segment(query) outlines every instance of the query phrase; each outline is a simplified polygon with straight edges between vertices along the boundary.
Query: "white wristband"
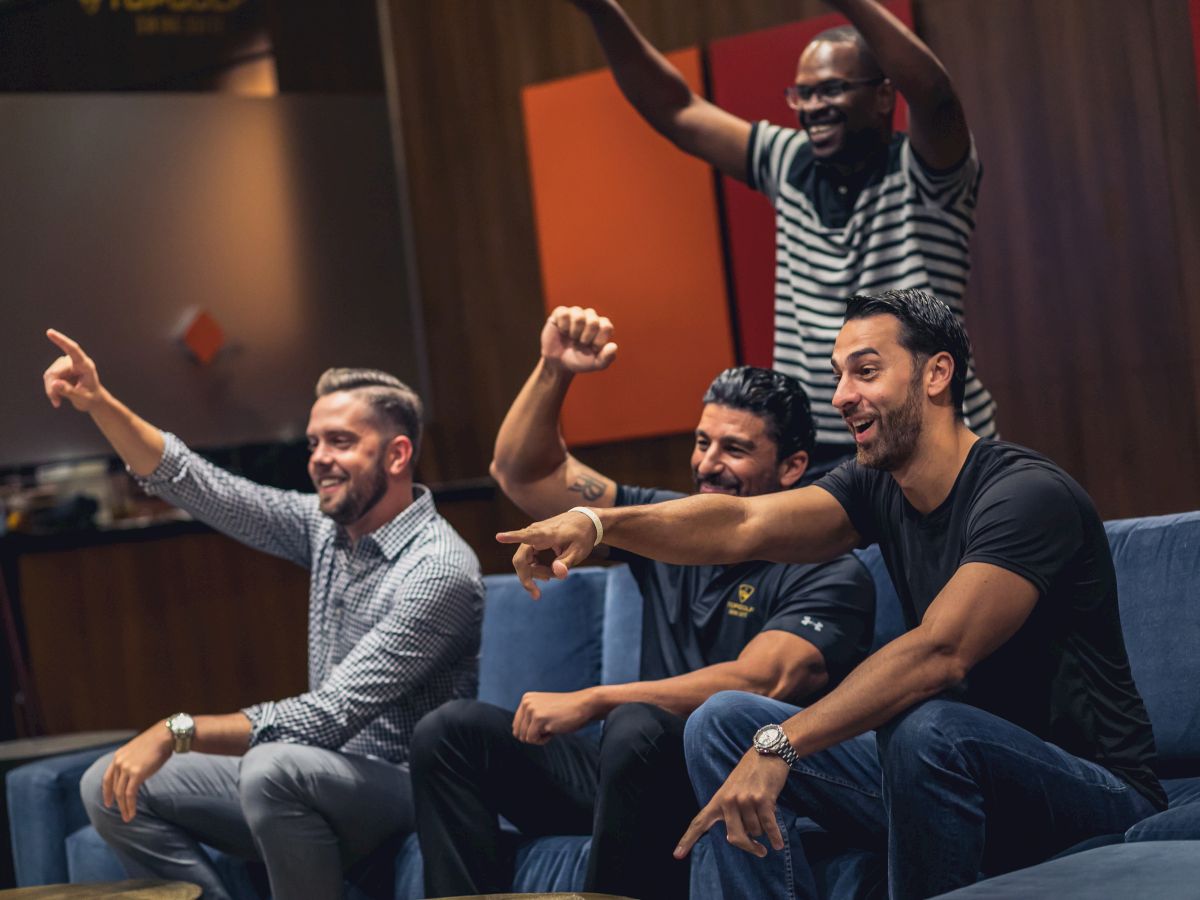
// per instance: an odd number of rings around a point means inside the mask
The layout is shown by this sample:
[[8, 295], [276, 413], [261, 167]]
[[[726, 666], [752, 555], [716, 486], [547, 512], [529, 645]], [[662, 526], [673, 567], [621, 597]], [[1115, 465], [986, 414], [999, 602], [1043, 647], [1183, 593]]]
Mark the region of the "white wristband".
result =
[[569, 512], [575, 512], [583, 514], [591, 520], [595, 528], [596, 534], [594, 546], [603, 543], [604, 530], [599, 516], [590, 508], [581, 506], [577, 506], [570, 509]]

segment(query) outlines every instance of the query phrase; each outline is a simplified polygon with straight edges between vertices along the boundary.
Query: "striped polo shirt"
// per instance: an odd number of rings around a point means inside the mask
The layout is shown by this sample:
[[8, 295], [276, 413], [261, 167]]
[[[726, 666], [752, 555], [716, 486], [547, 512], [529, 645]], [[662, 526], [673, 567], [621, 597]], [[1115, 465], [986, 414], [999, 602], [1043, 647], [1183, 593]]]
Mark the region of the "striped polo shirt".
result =
[[[939, 172], [926, 167], [913, 152], [907, 135], [898, 133], [863, 172], [847, 177], [815, 158], [806, 132], [777, 126], [762, 121], [753, 125], [748, 156], [747, 183], [769, 196], [776, 213], [775, 369], [799, 378], [810, 397], [819, 444], [853, 447], [853, 438], [831, 403], [836, 384], [829, 364], [834, 342], [843, 321], [847, 299], [855, 294], [889, 289], [920, 288], [942, 299], [962, 321], [964, 293], [970, 267], [969, 248], [981, 171], [973, 141], [967, 159], [951, 170]], [[995, 404], [969, 365], [964, 403], [967, 426], [983, 437], [995, 436]]]

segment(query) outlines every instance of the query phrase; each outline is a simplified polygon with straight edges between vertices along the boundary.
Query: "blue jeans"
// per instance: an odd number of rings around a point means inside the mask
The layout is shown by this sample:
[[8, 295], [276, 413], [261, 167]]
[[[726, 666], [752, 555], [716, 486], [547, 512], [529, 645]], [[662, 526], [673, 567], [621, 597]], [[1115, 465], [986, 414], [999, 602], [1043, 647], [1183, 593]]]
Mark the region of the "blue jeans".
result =
[[[692, 898], [816, 898], [816, 885], [802, 846], [787, 829], [797, 815], [810, 817], [844, 847], [886, 850], [890, 898], [927, 898], [974, 882], [980, 873], [993, 874], [1038, 862], [1091, 837], [1122, 832], [1155, 810], [1151, 802], [1106, 769], [1072, 755], [1001, 718], [960, 702], [935, 699], [916, 705], [881, 728], [801, 759], [780, 795], [776, 814], [786, 843], [782, 851], [770, 851], [762, 860], [727, 843], [723, 824], [717, 823], [696, 847]], [[758, 726], [790, 718], [800, 707], [750, 694], [726, 691], [713, 696], [688, 719], [684, 749], [699, 804], [706, 805], [747, 750]]]

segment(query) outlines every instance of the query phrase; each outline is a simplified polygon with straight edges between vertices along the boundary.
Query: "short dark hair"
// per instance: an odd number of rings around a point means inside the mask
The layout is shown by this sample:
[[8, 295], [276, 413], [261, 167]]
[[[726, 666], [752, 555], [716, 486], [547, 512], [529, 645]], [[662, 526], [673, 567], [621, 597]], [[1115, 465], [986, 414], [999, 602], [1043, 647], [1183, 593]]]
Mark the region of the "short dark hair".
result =
[[962, 419], [967, 369], [971, 356], [971, 345], [965, 329], [957, 317], [945, 303], [926, 291], [911, 288], [852, 296], [848, 301], [845, 321], [880, 315], [892, 315], [901, 322], [900, 342], [920, 363], [939, 352], [948, 352], [953, 359], [954, 369], [951, 380], [951, 396], [957, 418]]
[[768, 434], [777, 446], [777, 458], [781, 460], [801, 450], [811, 454], [815, 441], [815, 428], [811, 413], [809, 400], [802, 385], [796, 378], [777, 371], [751, 366], [727, 368], [714, 379], [703, 398], [703, 402], [748, 411], [764, 419]]
[[321, 375], [316, 385], [315, 392], [317, 398], [341, 391], [357, 391], [369, 405], [380, 429], [391, 437], [401, 433], [412, 440], [414, 460], [420, 448], [423, 416], [423, 404], [417, 393], [397, 377], [379, 370], [360, 368], [329, 368]]
[[883, 77], [884, 73], [868, 43], [858, 30], [848, 25], [843, 25], [824, 30], [816, 35], [809, 44], [822, 42], [829, 43], [847, 43], [852, 44], [856, 47], [865, 77]]

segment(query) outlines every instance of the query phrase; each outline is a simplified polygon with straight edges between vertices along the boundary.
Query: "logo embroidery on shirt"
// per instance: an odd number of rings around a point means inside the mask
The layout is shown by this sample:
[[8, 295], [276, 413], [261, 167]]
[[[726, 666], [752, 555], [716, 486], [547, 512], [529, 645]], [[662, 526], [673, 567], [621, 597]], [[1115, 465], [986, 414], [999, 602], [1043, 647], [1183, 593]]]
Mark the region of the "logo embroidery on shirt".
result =
[[812, 627], [815, 631], [819, 632], [823, 629], [824, 624], [811, 618], [810, 616], [806, 615], [800, 621], [801, 625]]
[[745, 618], [754, 611], [755, 607], [747, 604], [747, 601], [751, 598], [755, 591], [755, 586], [748, 584], [741, 584], [738, 588], [738, 601], [730, 600], [727, 605], [727, 609], [728, 615], [739, 618]]

